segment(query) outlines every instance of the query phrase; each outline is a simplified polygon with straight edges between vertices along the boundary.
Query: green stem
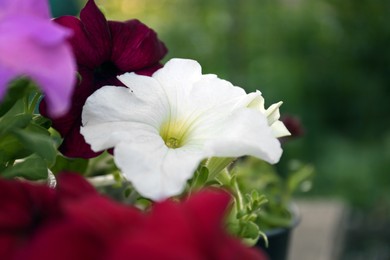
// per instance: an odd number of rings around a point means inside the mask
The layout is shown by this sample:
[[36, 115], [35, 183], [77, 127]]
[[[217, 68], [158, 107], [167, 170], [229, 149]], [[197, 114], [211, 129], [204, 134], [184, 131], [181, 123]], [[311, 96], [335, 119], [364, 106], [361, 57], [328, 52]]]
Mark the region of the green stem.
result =
[[243, 196], [238, 186], [238, 184], [235, 178], [234, 177], [234, 181], [233, 186], [234, 192], [236, 196], [238, 210], [243, 211], [244, 209], [244, 205]]
[[238, 212], [244, 210], [244, 201], [243, 196], [239, 188], [236, 178], [231, 176], [228, 170], [226, 168], [222, 171], [220, 171], [220, 173], [217, 178], [222, 184], [231, 188], [236, 201], [236, 207]]
[[36, 92], [31, 101], [31, 102], [28, 107], [27, 112], [31, 114], [33, 114], [37, 104], [41, 96], [41, 93], [37, 92]]
[[219, 173], [225, 169], [230, 164], [235, 160], [235, 158], [231, 158], [227, 157], [228, 158], [222, 157], [213, 157], [206, 161], [206, 166], [209, 170], [209, 174], [208, 181], [213, 180], [217, 177]]

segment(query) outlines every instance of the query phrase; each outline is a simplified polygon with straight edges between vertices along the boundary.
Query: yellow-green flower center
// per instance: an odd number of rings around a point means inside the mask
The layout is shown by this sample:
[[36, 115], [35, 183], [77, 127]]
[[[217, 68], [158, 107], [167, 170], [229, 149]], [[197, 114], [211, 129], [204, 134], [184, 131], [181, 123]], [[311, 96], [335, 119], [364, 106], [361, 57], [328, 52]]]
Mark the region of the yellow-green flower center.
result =
[[173, 149], [182, 147], [186, 142], [188, 138], [188, 132], [189, 128], [190, 127], [186, 126], [185, 122], [178, 120], [168, 120], [168, 121], [162, 124], [160, 128], [160, 135], [163, 139], [165, 143], [168, 147]]

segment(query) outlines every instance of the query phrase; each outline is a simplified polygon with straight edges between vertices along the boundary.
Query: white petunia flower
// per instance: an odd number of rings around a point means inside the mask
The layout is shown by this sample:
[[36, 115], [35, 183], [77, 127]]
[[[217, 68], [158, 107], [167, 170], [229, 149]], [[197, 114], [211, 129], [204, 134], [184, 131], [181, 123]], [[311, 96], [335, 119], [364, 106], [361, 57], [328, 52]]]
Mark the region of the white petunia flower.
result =
[[142, 196], [155, 200], [161, 200], [174, 195], [180, 194], [202, 160], [211, 157], [237, 157], [245, 155], [254, 156], [275, 164], [280, 158], [282, 150], [276, 137], [289, 134], [283, 124], [278, 120], [280, 103], [272, 105], [269, 109], [264, 110], [264, 101], [259, 92], [247, 94], [242, 88], [233, 86], [230, 82], [220, 79], [215, 75], [202, 75], [200, 66], [196, 61], [183, 59], [172, 59], [161, 69], [154, 73], [152, 77], [142, 76], [132, 73], [127, 73], [118, 77], [127, 87], [106, 86], [98, 90], [88, 98], [83, 109], [81, 132], [94, 151], [99, 151], [114, 147], [114, 158], [117, 165]]

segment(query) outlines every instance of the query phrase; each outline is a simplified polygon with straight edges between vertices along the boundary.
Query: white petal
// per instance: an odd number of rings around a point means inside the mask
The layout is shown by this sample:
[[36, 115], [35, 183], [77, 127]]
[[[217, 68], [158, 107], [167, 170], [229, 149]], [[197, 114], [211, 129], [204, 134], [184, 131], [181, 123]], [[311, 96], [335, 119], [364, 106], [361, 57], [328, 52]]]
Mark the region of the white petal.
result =
[[[145, 95], [144, 91], [139, 91], [138, 85], [132, 93], [128, 88], [108, 86], [102, 88], [93, 93], [87, 100], [83, 108], [82, 117], [83, 128], [81, 126], [81, 131], [87, 143], [91, 144], [93, 150], [98, 151], [113, 147], [117, 143], [122, 139], [127, 139], [144, 138], [144, 130], [147, 133], [158, 133], [161, 122], [168, 113], [169, 106], [163, 102], [164, 98], [156, 91], [151, 91], [149, 96]], [[138, 80], [150, 82], [145, 76]]]
[[113, 147], [119, 143], [124, 141], [128, 141], [130, 142], [136, 140], [141, 141], [148, 142], [151, 134], [154, 135], [158, 135], [158, 131], [153, 127], [147, 124], [140, 123], [136, 122], [108, 122], [104, 123], [94, 124], [88, 125], [88, 124], [80, 129], [81, 133], [84, 137], [87, 143], [91, 145], [91, 149], [96, 152], [108, 149]]
[[290, 136], [291, 134], [284, 124], [280, 121], [275, 121], [271, 126], [272, 131], [274, 136], [278, 138], [286, 136]]
[[185, 187], [187, 180], [191, 178], [197, 167], [204, 156], [200, 151], [194, 150], [190, 151], [185, 149], [168, 149], [159, 137], [160, 136], [156, 136], [156, 140], [152, 140], [148, 143], [144, 143], [140, 146], [134, 142], [130, 143], [122, 142], [115, 147], [114, 154], [115, 161], [117, 165], [122, 171], [125, 177], [133, 184], [136, 189], [142, 196], [155, 200], [162, 200], [181, 193]]
[[251, 155], [272, 163], [278, 162], [282, 153], [279, 141], [274, 137], [270, 127], [269, 127], [265, 116], [261, 112], [250, 109], [240, 109], [236, 111], [226, 120], [219, 133], [215, 138], [208, 141], [205, 145], [205, 149], [207, 149], [208, 157], [214, 156], [219, 157], [237, 157], [245, 155]]
[[246, 98], [242, 100], [242, 107], [246, 107], [255, 109], [263, 113], [265, 113], [264, 103], [265, 103], [260, 91], [256, 90], [256, 92], [249, 93]]
[[166, 96], [169, 102], [171, 109], [171, 117], [176, 118], [180, 116], [179, 112], [185, 110], [188, 104], [190, 90], [192, 89], [193, 83], [198, 81], [202, 78], [201, 69], [199, 63], [193, 60], [179, 59], [172, 59], [166, 63], [163, 68], [155, 72], [152, 77], [158, 81], [164, 90]]
[[[156, 93], [158, 88], [150, 89], [149, 96], [141, 95], [138, 91], [136, 92], [124, 87], [106, 86], [94, 92], [87, 100], [83, 108], [82, 117], [82, 121], [83, 125], [88, 124], [94, 124], [102, 122], [133, 121], [142, 121], [151, 125], [158, 126], [161, 120], [161, 116], [166, 113], [169, 108], [168, 104], [164, 100], [160, 93]], [[142, 76], [140, 81], [147, 82], [151, 82]]]
[[268, 121], [269, 125], [271, 125], [279, 119], [280, 117], [279, 107], [284, 103], [280, 101], [280, 102], [273, 104], [266, 110], [266, 114]]
[[246, 96], [245, 92], [242, 88], [233, 86], [230, 82], [216, 77], [212, 77], [204, 76], [199, 81], [195, 82], [189, 94], [190, 99], [191, 98], [190, 102], [193, 109], [201, 109], [220, 108], [224, 110], [231, 110], [235, 108], [235, 104], [241, 99]]
[[152, 76], [154, 78], [167, 87], [178, 87], [182, 88], [182, 84], [186, 84], [190, 85], [195, 82], [199, 80], [202, 75], [201, 71], [201, 67], [199, 63], [195, 60], [185, 59], [173, 58], [166, 63], [163, 68], [155, 72]]

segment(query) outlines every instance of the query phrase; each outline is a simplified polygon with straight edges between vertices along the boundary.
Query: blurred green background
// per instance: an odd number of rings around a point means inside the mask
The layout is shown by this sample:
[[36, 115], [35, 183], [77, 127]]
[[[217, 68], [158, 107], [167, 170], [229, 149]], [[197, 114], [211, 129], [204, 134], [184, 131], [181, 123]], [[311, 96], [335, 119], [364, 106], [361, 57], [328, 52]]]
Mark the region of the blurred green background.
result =
[[[313, 164], [316, 170], [313, 188], [306, 196], [336, 197], [345, 200], [355, 213], [350, 219], [358, 218], [360, 228], [370, 230], [380, 225], [383, 232], [374, 234], [373, 238], [389, 240], [390, 196], [390, 24], [390, 0], [172, 0], [96, 0], [109, 18], [116, 20], [139, 19], [155, 30], [170, 50], [167, 59], [174, 57], [192, 58], [198, 60], [206, 73], [214, 73], [249, 91], [260, 89], [269, 105], [280, 100], [284, 101], [280, 113], [299, 116], [306, 133], [302, 138], [285, 143], [283, 157], [278, 167], [282, 174], [289, 159], [296, 159]], [[79, 0], [79, 6], [83, 6], [86, 1]]]

